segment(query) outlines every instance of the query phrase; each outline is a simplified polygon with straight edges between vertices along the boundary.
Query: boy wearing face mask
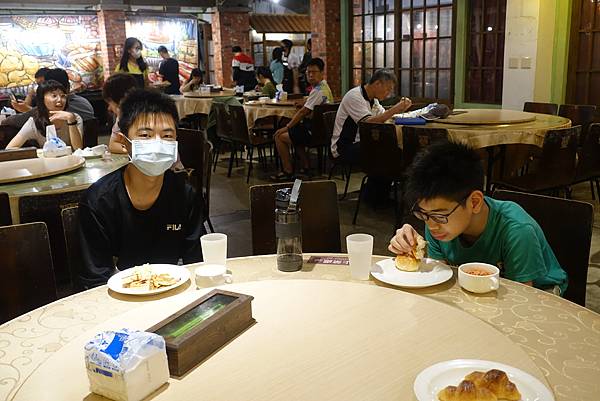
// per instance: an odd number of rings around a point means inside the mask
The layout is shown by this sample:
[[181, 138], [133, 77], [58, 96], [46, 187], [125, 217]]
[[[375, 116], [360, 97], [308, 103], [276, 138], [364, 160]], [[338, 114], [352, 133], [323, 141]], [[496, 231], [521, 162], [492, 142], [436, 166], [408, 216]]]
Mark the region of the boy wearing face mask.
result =
[[120, 139], [129, 151], [132, 163], [102, 178], [87, 190], [79, 206], [81, 239], [84, 268], [80, 275], [81, 283], [87, 288], [107, 283], [109, 277], [116, 272], [115, 267], [121, 270], [146, 263], [177, 264], [180, 258], [185, 263], [202, 261], [199, 237], [205, 233], [199, 196], [181, 175], [173, 173], [170, 169], [177, 157], [177, 141], [176, 131], [178, 116], [175, 105], [169, 97], [157, 92], [135, 89], [122, 100], [119, 126], [121, 130]]

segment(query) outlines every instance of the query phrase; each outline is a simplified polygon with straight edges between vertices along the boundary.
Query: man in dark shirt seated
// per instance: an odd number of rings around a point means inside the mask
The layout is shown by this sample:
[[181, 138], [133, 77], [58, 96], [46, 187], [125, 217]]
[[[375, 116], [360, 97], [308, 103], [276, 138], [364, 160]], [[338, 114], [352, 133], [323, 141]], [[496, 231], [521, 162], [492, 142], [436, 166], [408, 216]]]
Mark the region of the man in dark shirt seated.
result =
[[137, 89], [129, 93], [120, 103], [121, 113], [119, 120], [120, 140], [128, 149], [132, 159], [128, 165], [102, 178], [88, 189], [79, 205], [81, 239], [84, 268], [80, 275], [81, 283], [87, 288], [104, 284], [115, 271], [115, 264], [121, 270], [146, 263], [158, 263], [177, 264], [180, 258], [185, 264], [201, 261], [202, 257], [199, 239], [205, 232], [200, 201], [198, 195], [181, 174], [177, 174], [169, 169], [177, 159], [177, 129], [178, 115], [174, 102], [166, 95], [153, 91]]

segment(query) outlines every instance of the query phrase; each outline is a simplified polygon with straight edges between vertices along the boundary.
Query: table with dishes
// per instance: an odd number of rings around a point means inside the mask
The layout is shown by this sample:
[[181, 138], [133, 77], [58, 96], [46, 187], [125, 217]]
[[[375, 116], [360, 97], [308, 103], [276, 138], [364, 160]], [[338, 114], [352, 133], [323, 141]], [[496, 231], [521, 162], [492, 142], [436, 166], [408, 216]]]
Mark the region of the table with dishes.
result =
[[19, 222], [19, 197], [29, 195], [41, 195], [80, 190], [85, 189], [102, 177], [123, 166], [128, 163], [129, 159], [126, 155], [106, 154], [105, 156], [99, 155], [92, 155], [84, 157], [73, 155], [56, 158], [46, 158], [40, 157], [33, 159], [14, 160], [0, 163], [0, 192], [8, 192], [12, 218], [15, 225]]
[[251, 131], [257, 120], [267, 117], [275, 116], [276, 117], [283, 117], [291, 119], [297, 111], [297, 101], [293, 100], [280, 101], [276, 101], [272, 100], [257, 100], [245, 102], [243, 106], [246, 115], [248, 128]]
[[[181, 378], [173, 378], [151, 396], [157, 400], [207, 399], [214, 400], [336, 399], [353, 400], [436, 400], [435, 394], [449, 384], [457, 385], [464, 375], [475, 370], [502, 369], [517, 386], [523, 400], [552, 400], [551, 390], [556, 400], [596, 400], [600, 390], [600, 315], [548, 293], [501, 278], [498, 290], [482, 294], [467, 292], [457, 282], [457, 269], [432, 261], [418, 272], [402, 272], [395, 268], [394, 258], [375, 256], [370, 280], [353, 280], [350, 269], [343, 261], [347, 255], [305, 255], [302, 270], [292, 273], [279, 272], [275, 254], [226, 260], [233, 284], [220, 284], [221, 289], [253, 296], [252, 311], [255, 323]], [[170, 287], [128, 295], [118, 277], [105, 286], [86, 291], [39, 308], [0, 326], [0, 364], [3, 368], [0, 398], [15, 400], [102, 399], [90, 393], [84, 361], [84, 345], [100, 331], [127, 328], [145, 330], [207, 293], [210, 289], [195, 289], [194, 270], [208, 267], [196, 264], [171, 269], [178, 282]], [[69, 378], [68, 383], [57, 379], [56, 371], [60, 365], [60, 376]]]
[[183, 118], [195, 114], [209, 114], [212, 106], [213, 99], [217, 97], [225, 97], [234, 96], [235, 94], [233, 90], [228, 89], [215, 92], [199, 92], [201, 91], [186, 92], [181, 95], [170, 95], [174, 101], [180, 118]]

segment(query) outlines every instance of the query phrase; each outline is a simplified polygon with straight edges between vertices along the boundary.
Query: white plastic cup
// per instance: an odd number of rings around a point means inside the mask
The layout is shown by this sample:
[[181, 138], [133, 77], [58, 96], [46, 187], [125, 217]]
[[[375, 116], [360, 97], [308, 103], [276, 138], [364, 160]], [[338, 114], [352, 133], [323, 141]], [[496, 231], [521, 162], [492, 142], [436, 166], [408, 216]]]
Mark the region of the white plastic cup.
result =
[[359, 280], [368, 280], [372, 264], [373, 236], [366, 234], [351, 234], [346, 237], [347, 247], [350, 265], [351, 275], [352, 279]]
[[205, 234], [200, 238], [203, 256], [203, 261], [207, 264], [213, 264], [226, 266], [227, 254], [227, 238], [226, 234], [218, 233]]
[[226, 267], [222, 265], [208, 264], [203, 264], [195, 269], [195, 275], [196, 285], [201, 288], [205, 288], [218, 286], [226, 283], [228, 284], [232, 282], [232, 275], [227, 273]]

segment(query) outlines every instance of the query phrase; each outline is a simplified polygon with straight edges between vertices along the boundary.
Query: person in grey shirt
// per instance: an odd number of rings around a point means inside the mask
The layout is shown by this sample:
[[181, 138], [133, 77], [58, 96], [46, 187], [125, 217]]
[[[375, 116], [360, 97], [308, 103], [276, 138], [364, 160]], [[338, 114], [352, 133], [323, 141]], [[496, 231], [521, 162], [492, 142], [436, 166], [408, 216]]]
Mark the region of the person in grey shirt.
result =
[[[66, 111], [79, 115], [84, 122], [91, 119], [95, 118], [93, 107], [89, 101], [85, 98], [76, 94], [72, 93], [68, 97], [68, 104]], [[9, 117], [2, 121], [2, 125], [6, 125], [14, 127], [19, 130], [23, 127], [23, 126], [32, 115], [33, 108], [28, 111]], [[51, 69], [45, 73], [45, 80], [54, 80], [60, 83], [68, 90], [70, 90], [70, 85], [68, 76], [65, 70], [58, 68], [54, 69]]]

